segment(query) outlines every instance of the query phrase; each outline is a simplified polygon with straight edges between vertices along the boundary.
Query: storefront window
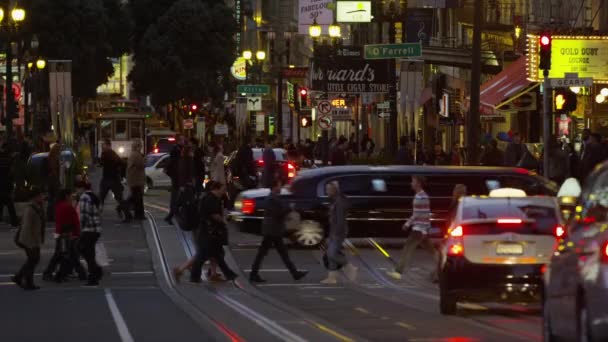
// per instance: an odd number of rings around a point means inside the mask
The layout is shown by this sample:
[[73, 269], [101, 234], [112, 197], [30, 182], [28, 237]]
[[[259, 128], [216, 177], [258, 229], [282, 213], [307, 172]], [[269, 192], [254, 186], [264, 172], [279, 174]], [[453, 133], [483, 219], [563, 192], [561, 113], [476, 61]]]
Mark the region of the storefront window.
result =
[[101, 139], [112, 139], [112, 120], [101, 120], [100, 123], [100, 133]]

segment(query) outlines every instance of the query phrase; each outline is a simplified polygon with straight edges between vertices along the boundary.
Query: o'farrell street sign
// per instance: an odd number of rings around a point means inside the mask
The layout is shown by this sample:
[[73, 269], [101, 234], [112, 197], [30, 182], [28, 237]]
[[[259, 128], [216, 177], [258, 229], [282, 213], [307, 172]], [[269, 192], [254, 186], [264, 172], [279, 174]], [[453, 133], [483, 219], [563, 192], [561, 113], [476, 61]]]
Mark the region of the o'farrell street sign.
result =
[[416, 43], [387, 44], [373, 44], [364, 46], [364, 59], [390, 59], [397, 58], [422, 57], [422, 47], [420, 42]]
[[237, 85], [237, 94], [252, 95], [270, 94], [270, 86], [261, 84], [262, 85]]

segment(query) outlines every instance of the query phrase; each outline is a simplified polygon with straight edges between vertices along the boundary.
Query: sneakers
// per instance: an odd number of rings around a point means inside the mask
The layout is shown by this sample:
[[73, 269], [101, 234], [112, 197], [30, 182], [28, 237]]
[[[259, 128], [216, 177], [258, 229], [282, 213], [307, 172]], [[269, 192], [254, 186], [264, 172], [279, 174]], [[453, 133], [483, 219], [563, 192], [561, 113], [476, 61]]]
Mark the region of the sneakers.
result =
[[27, 291], [32, 291], [39, 290], [40, 288], [39, 286], [33, 285], [25, 285], [27, 286], [23, 286], [22, 288]]
[[93, 281], [91, 280], [89, 281], [82, 286], [86, 287], [98, 287], [99, 285], [99, 281]]
[[390, 277], [396, 280], [401, 280], [402, 278], [402, 274], [396, 271], [387, 271], [386, 274]]

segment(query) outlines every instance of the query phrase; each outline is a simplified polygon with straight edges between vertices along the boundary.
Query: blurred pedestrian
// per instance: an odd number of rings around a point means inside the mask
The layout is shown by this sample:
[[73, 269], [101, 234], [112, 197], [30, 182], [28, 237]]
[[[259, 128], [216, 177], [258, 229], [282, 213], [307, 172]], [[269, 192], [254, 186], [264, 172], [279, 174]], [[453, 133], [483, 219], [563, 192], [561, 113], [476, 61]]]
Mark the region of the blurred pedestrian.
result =
[[257, 178], [256, 171], [256, 167], [252, 149], [250, 145], [250, 138], [245, 138], [242, 144], [238, 150], [232, 167], [232, 174], [238, 178], [241, 185], [244, 189], [249, 189], [254, 188], [257, 184], [256, 180]]
[[336, 142], [332, 150], [330, 160], [332, 166], [341, 166], [346, 165], [347, 160], [346, 157], [347, 142], [346, 138], [342, 136]]
[[44, 210], [44, 203], [46, 199], [46, 193], [39, 189], [35, 188], [30, 191], [30, 201], [25, 208], [22, 225], [18, 231], [15, 239], [18, 246], [24, 249], [27, 259], [19, 271], [12, 277], [12, 281], [25, 290], [36, 290], [40, 288], [34, 284], [34, 271], [40, 260], [40, 251], [41, 247], [44, 243], [45, 235], [46, 216]]
[[512, 141], [508, 144], [504, 154], [504, 166], [511, 167], [517, 167], [527, 150], [524, 145], [521, 137], [518, 132], [514, 132], [512, 136]]
[[177, 210], [177, 203], [179, 195], [179, 186], [178, 173], [179, 161], [181, 157], [183, 147], [185, 144], [185, 140], [182, 135], [178, 135], [176, 139], [177, 143], [172, 149], [169, 157], [169, 161], [164, 171], [169, 177], [171, 181], [171, 187], [170, 192], [171, 192], [169, 213], [164, 219], [169, 225], [173, 225], [172, 218], [176, 214]]
[[115, 199], [118, 203], [116, 210], [119, 217], [122, 216], [125, 221], [129, 221], [131, 218], [131, 214], [127, 205], [123, 198], [124, 188], [122, 184], [122, 179], [125, 169], [125, 165], [123, 161], [113, 149], [110, 140], [106, 140], [102, 145], [103, 151], [101, 156], [102, 174], [102, 178], [100, 184], [99, 197], [102, 208], [109, 191], [112, 191]]
[[192, 148], [193, 152], [194, 181], [195, 191], [199, 193], [203, 192], [203, 187], [206, 171], [205, 166], [204, 155], [204, 151], [199, 142], [196, 138], [192, 137], [190, 140], [190, 144]]
[[455, 216], [458, 205], [461, 198], [467, 195], [467, 188], [465, 184], [456, 184], [454, 187], [452, 195], [452, 199], [450, 205], [448, 209], [448, 216], [447, 225], [451, 224], [451, 218], [452, 220]]
[[80, 182], [76, 185], [79, 198], [78, 206], [79, 206], [81, 233], [79, 245], [81, 254], [87, 263], [88, 273], [88, 280], [85, 286], [97, 286], [103, 275], [102, 269], [96, 261], [96, 245], [101, 236], [102, 229], [101, 225], [100, 208], [100, 200], [93, 192], [89, 183], [84, 182]]
[[331, 202], [329, 213], [330, 230], [327, 245], [326, 255], [328, 272], [328, 277], [320, 282], [324, 284], [336, 284], [338, 280], [338, 270], [343, 269], [347, 277], [352, 281], [356, 280], [357, 274], [357, 268], [349, 263], [344, 252], [343, 247], [344, 242], [348, 235], [348, 224], [346, 219], [348, 214], [349, 206], [349, 202], [347, 198], [340, 190], [339, 184], [336, 180], [326, 184], [326, 192]]
[[432, 153], [427, 161], [427, 164], [440, 166], [441, 165], [450, 165], [450, 161], [448, 156], [443, 150], [443, 148], [441, 144], [438, 143], [434, 145], [433, 153]]
[[[140, 139], [136, 139], [132, 145], [132, 151], [128, 158], [127, 167], [127, 183], [130, 189], [130, 197], [128, 202], [132, 204], [134, 212], [134, 216], [136, 220], [144, 220], [144, 203], [143, 205], [144, 188], [146, 183], [145, 166], [145, 162], [144, 157], [141, 152], [142, 147], [142, 143]], [[129, 215], [124, 219], [127, 220], [132, 215]]]
[[580, 179], [581, 183], [584, 182], [588, 175], [595, 169], [596, 165], [604, 161], [605, 157], [605, 152], [603, 147], [601, 143], [601, 135], [594, 133], [592, 133], [587, 140], [582, 157], [580, 165]]
[[462, 150], [459, 144], [460, 143], [454, 143], [452, 147], [452, 149], [450, 153], [450, 165], [455, 166], [460, 166], [464, 165], [464, 158], [462, 152]]
[[283, 237], [286, 230], [285, 223], [285, 219], [290, 209], [279, 196], [283, 185], [281, 179], [275, 179], [271, 187], [270, 195], [266, 200], [266, 204], [262, 226], [262, 230], [263, 240], [258, 250], [251, 269], [250, 278], [252, 282], [262, 283], [266, 281], [259, 276], [259, 270], [265, 257], [270, 249], [274, 246], [284, 264], [291, 274], [294, 280], [299, 280], [305, 276], [307, 272], [298, 270], [289, 257], [288, 251], [283, 241]]
[[[77, 245], [80, 234], [80, 223], [78, 215], [72, 201], [72, 191], [68, 189], [63, 189], [59, 191], [58, 200], [55, 206], [55, 251], [49, 262], [49, 263], [43, 274], [43, 280], [61, 282], [66, 280], [68, 275], [74, 270], [77, 272], [80, 280], [86, 280], [86, 272], [80, 263], [77, 249]], [[60, 266], [58, 271], [57, 266]]]
[[[412, 206], [413, 210], [412, 215], [403, 226], [405, 230], [409, 230], [409, 234], [402, 251], [400, 259], [394, 270], [386, 273], [390, 276], [396, 279], [401, 279], [402, 275], [406, 269], [409, 269], [413, 255], [418, 245], [422, 245], [426, 249], [432, 253], [434, 258], [437, 259], [437, 250], [428, 237], [429, 231], [431, 227], [430, 219], [431, 213], [430, 199], [424, 189], [425, 185], [425, 178], [420, 176], [412, 176], [412, 188], [415, 193]], [[435, 282], [437, 274], [435, 270], [431, 274], [431, 279]]]
[[45, 177], [48, 195], [47, 212], [46, 210], [48, 221], [53, 221], [55, 212], [54, 209], [56, 199], [60, 186], [60, 159], [61, 149], [60, 144], [56, 143], [52, 145], [46, 161], [46, 171], [42, 174], [47, 176]]
[[481, 165], [486, 166], [503, 166], [505, 160], [504, 153], [498, 148], [498, 144], [496, 139], [491, 139], [487, 146], [481, 159]]
[[564, 150], [559, 142], [555, 136], [552, 136], [547, 151], [549, 154], [549, 163], [548, 178], [553, 181], [560, 185], [569, 177], [570, 173], [570, 157], [568, 151]]
[[208, 260], [214, 258], [226, 279], [231, 281], [237, 278], [237, 274], [226, 264], [223, 246], [228, 244], [228, 234], [222, 201], [226, 191], [226, 186], [219, 182], [211, 182], [209, 186], [209, 193], [201, 203], [201, 223], [196, 240], [196, 255], [192, 267], [190, 281], [194, 283], [200, 283], [203, 264]]
[[374, 152], [375, 148], [375, 144], [373, 140], [370, 138], [368, 134], [365, 134], [361, 141], [361, 152], [365, 153], [365, 156], [368, 158], [372, 156]]
[[397, 165], [413, 165], [413, 161], [412, 156], [408, 147], [408, 140], [407, 136], [402, 136], [400, 139], [399, 144], [399, 148], [396, 157], [395, 161]]
[[10, 223], [13, 227], [17, 227], [19, 224], [19, 220], [16, 213], [14, 202], [14, 179], [13, 160], [10, 155], [8, 148], [8, 144], [6, 142], [2, 142], [0, 146], [0, 222], [4, 217], [4, 208], [6, 205], [10, 218]]
[[277, 177], [276, 172], [276, 157], [273, 148], [274, 137], [272, 136], [268, 138], [266, 146], [263, 151], [262, 157], [263, 163], [263, 167], [261, 181], [261, 186], [264, 188], [270, 188], [272, 184], [274, 179]]
[[226, 185], [225, 162], [225, 157], [223, 153], [223, 148], [221, 145], [217, 145], [214, 150], [212, 160], [210, 167], [210, 178], [212, 181], [220, 183]]

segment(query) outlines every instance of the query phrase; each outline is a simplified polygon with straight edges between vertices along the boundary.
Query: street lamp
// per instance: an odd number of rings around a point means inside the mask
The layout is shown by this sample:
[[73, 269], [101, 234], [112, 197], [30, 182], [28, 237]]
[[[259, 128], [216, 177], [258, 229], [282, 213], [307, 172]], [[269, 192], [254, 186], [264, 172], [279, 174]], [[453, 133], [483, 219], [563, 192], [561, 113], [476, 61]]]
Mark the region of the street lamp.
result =
[[17, 110], [13, 92], [12, 56], [11, 37], [14, 30], [16, 30], [20, 23], [24, 21], [26, 16], [25, 10], [16, 6], [10, 13], [10, 17], [5, 20], [5, 13], [4, 9], [0, 8], [0, 24], [3, 31], [7, 36], [6, 43], [6, 80], [5, 84], [6, 104], [6, 110], [4, 120], [8, 137], [12, 136], [12, 132], [13, 128], [12, 121], [16, 114]]
[[36, 66], [38, 70], [41, 70], [45, 68], [46, 66], [46, 61], [43, 59], [38, 59], [36, 62]]
[[243, 51], [243, 58], [247, 60], [251, 60], [252, 56], [253, 55], [251, 50], [247, 50]]
[[266, 56], [266, 52], [261, 50], [256, 52], [256, 58], [258, 61], [262, 61], [265, 60]]
[[318, 24], [315, 19], [312, 25], [309, 26], [309, 35], [314, 39], [321, 37], [322, 31], [321, 25]]
[[341, 28], [339, 25], [333, 24], [329, 26], [328, 31], [330, 37], [333, 38], [337, 38], [341, 37]]

